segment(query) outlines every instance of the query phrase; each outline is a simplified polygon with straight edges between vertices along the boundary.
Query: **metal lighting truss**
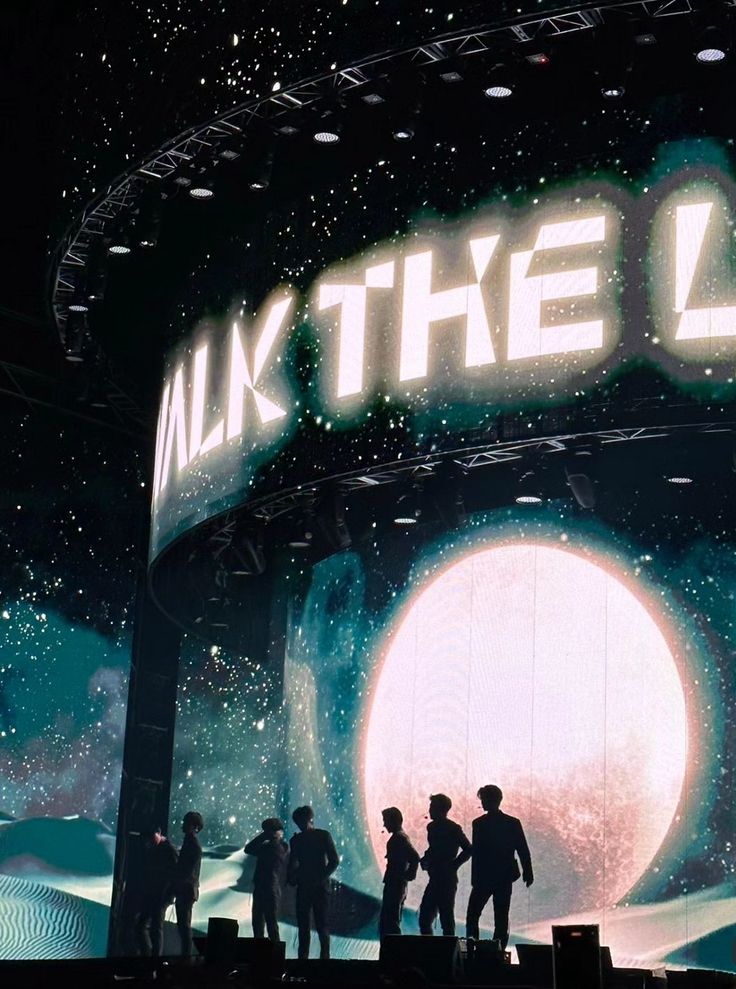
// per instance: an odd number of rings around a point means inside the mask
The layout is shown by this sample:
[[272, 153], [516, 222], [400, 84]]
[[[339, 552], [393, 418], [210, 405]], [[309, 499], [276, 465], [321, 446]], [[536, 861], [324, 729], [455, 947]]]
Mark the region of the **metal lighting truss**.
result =
[[[255, 120], [277, 125], [282, 117], [284, 126], [290, 114], [318, 106], [320, 101], [339, 97], [401, 67], [414, 66], [418, 68], [491, 50], [511, 50], [518, 45], [588, 31], [605, 24], [613, 12], [623, 12], [653, 20], [691, 14], [695, 8], [690, 0], [629, 0], [629, 2], [580, 4], [551, 13], [520, 17], [500, 24], [482, 26], [470, 31], [439, 37], [405, 49], [384, 52], [277, 91], [239, 106], [198, 127], [190, 129], [164, 145], [117, 178], [89, 205], [69, 229], [57, 249], [52, 278], [52, 309], [63, 346], [69, 305], [88, 261], [93, 244], [108, 232], [110, 225], [135, 208], [144, 189], [149, 184], [173, 177], [185, 183], [184, 170], [195, 159], [204, 166], [210, 161], [238, 158], [245, 150], [244, 137], [250, 124]], [[728, 0], [727, 6], [736, 6], [736, 0]]]
[[312, 509], [322, 487], [327, 484], [338, 487], [345, 496], [365, 489], [403, 481], [420, 483], [434, 476], [440, 464], [452, 461], [464, 472], [517, 461], [530, 456], [538, 457], [563, 453], [582, 440], [594, 441], [602, 446], [658, 439], [686, 434], [732, 433], [736, 431], [736, 422], [714, 420], [673, 426], [641, 426], [609, 429], [585, 433], [573, 433], [552, 437], [539, 437], [393, 462], [369, 471], [361, 470], [290, 489], [256, 501], [243, 508], [236, 508], [202, 525], [201, 532], [214, 554], [218, 557], [231, 541], [242, 519], [256, 520], [261, 524], [268, 524], [281, 517]]

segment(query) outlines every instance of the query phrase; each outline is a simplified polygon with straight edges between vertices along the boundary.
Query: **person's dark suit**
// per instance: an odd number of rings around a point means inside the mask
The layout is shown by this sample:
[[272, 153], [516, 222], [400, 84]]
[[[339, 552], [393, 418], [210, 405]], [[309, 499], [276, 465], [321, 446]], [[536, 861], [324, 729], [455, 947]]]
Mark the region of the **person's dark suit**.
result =
[[[505, 814], [500, 809], [490, 811], [473, 821], [472, 829], [471, 892], [468, 905], [466, 931], [468, 937], [479, 939], [479, 922], [480, 916], [489, 899], [493, 897], [494, 919], [494, 938], [500, 941], [503, 948], [507, 946], [509, 934], [509, 910], [513, 883], [522, 875], [527, 886], [534, 882], [530, 851], [519, 819]], [[521, 872], [516, 858], [517, 854], [521, 865]]]

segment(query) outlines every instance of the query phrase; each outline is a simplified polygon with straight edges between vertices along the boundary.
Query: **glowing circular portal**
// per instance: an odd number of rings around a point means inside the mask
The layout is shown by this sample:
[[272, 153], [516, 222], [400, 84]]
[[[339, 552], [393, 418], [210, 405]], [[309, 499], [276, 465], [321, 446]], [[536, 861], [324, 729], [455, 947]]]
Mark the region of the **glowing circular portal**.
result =
[[[455, 802], [451, 816], [469, 829], [472, 819], [482, 812], [475, 794], [480, 785], [494, 781], [504, 789], [504, 810], [522, 818], [535, 862], [536, 881], [528, 898], [516, 895], [517, 924], [615, 905], [641, 876], [660, 846], [673, 819], [684, 783], [687, 753], [687, 719], [681, 681], [667, 641], [642, 601], [600, 561], [545, 544], [498, 544], [453, 563], [410, 601], [398, 622], [376, 676], [364, 744], [364, 779], [367, 819], [377, 864], [383, 868], [386, 835], [381, 832], [381, 809], [394, 804], [403, 810], [406, 828], [421, 853], [426, 847], [426, 810], [429, 793], [446, 792]], [[462, 918], [469, 890], [469, 866], [461, 870], [456, 912]], [[417, 906], [424, 880], [411, 884], [408, 905]]]

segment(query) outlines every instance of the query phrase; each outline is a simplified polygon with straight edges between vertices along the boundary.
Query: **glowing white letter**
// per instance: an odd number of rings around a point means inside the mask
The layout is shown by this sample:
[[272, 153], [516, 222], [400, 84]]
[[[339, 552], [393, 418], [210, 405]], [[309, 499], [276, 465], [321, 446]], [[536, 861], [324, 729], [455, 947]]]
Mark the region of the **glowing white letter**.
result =
[[595, 320], [543, 327], [541, 323], [542, 303], [552, 300], [572, 298], [595, 294], [598, 286], [598, 268], [594, 267], [532, 276], [527, 275], [535, 252], [603, 241], [605, 237], [605, 215], [587, 218], [550, 224], [541, 226], [533, 250], [511, 253], [508, 343], [508, 359], [512, 360], [586, 349], [596, 349], [603, 346], [603, 320]]
[[456, 288], [435, 292], [431, 291], [433, 252], [429, 251], [405, 257], [399, 377], [401, 381], [424, 377], [428, 374], [429, 323], [454, 317], [466, 316], [465, 367], [477, 367], [496, 362], [480, 284], [499, 241], [499, 234], [488, 237], [471, 240], [469, 245], [477, 281]]
[[680, 314], [675, 340], [686, 340], [732, 336], [736, 335], [736, 306], [715, 306], [687, 310], [687, 304], [702, 250], [713, 204], [713, 201], [695, 204], [678, 206], [676, 210], [675, 277], [675, 312]]
[[171, 388], [170, 383], [167, 382], [163, 391], [160, 405], [157, 428], [154, 471], [153, 490], [154, 501], [158, 495], [163, 459], [163, 453], [168, 416], [168, 411], [169, 399]]
[[293, 301], [292, 295], [271, 304], [262, 332], [254, 349], [252, 376], [248, 366], [240, 330], [237, 323], [233, 324], [231, 340], [231, 355], [228, 400], [227, 425], [227, 440], [233, 439], [243, 431], [243, 413], [245, 388], [251, 391], [262, 425], [287, 415], [285, 410], [256, 390], [256, 385]]
[[222, 443], [224, 432], [224, 419], [219, 419], [206, 438], [202, 440], [206, 392], [208, 356], [208, 346], [205, 344], [196, 351], [194, 363], [192, 413], [190, 427], [189, 458], [191, 460], [199, 454], [204, 454]]
[[338, 398], [359, 393], [363, 386], [364, 351], [366, 320], [366, 300], [368, 288], [391, 288], [394, 283], [394, 261], [370, 267], [365, 271], [365, 284], [324, 284], [320, 286], [318, 306], [321, 311], [336, 305], [341, 306], [337, 382], [336, 394]]
[[186, 417], [184, 397], [183, 368], [179, 367], [175, 374], [171, 391], [171, 400], [168, 404], [168, 385], [164, 392], [165, 412], [162, 408], [161, 419], [161, 424], [165, 426], [165, 439], [163, 446], [159, 492], [165, 488], [169, 475], [174, 442], [176, 442], [177, 456], [177, 465], [179, 472], [185, 467], [188, 461], [186, 434]]

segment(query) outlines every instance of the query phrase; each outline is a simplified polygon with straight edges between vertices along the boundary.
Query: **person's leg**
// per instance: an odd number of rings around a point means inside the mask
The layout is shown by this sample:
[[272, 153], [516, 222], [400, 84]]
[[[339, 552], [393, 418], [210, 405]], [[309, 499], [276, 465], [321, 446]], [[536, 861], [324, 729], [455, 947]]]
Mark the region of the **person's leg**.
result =
[[188, 891], [184, 893], [177, 895], [175, 902], [176, 922], [181, 944], [181, 954], [185, 957], [190, 957], [193, 952], [191, 922], [194, 899], [191, 893]]
[[327, 916], [328, 900], [328, 888], [326, 884], [319, 884], [313, 889], [312, 896], [312, 906], [314, 917], [315, 927], [318, 934], [320, 945], [320, 959], [325, 960], [330, 958], [330, 939]]
[[145, 907], [137, 916], [135, 923], [135, 937], [136, 949], [139, 955], [147, 957], [152, 955], [152, 943], [150, 935], [151, 915], [150, 911]]
[[438, 911], [436, 895], [436, 882], [430, 877], [421, 901], [419, 911], [419, 927], [421, 935], [433, 935], [433, 927]]
[[387, 935], [401, 935], [401, 915], [406, 893], [406, 883], [400, 882], [385, 883], [383, 888], [382, 907], [379, 922], [379, 933], [380, 937]]
[[298, 932], [298, 956], [299, 960], [308, 959], [310, 946], [310, 917], [311, 901], [310, 888], [303, 885], [298, 885], [296, 891], [296, 908]]
[[512, 890], [512, 883], [500, 885], [493, 891], [494, 927], [493, 939], [499, 941], [503, 950], [505, 950], [507, 946], [509, 938], [509, 913]]
[[455, 901], [457, 889], [457, 877], [451, 876], [442, 881], [437, 892], [437, 902], [440, 921], [442, 929], [443, 935], [448, 936], [455, 936]]
[[157, 904], [155, 909], [151, 911], [150, 935], [152, 948], [152, 955], [160, 958], [163, 953], [163, 931], [164, 925], [165, 905]]
[[477, 887], [472, 887], [467, 909], [466, 928], [466, 936], [479, 941], [479, 921], [483, 910], [491, 894], [489, 890]]
[[267, 932], [270, 940], [275, 943], [280, 942], [280, 935], [278, 923], [278, 912], [280, 901], [280, 889], [270, 889], [264, 894], [263, 903], [263, 910]]
[[252, 899], [252, 926], [254, 938], [263, 938], [265, 934], [265, 926], [264, 909], [262, 899], [262, 892], [254, 889]]

